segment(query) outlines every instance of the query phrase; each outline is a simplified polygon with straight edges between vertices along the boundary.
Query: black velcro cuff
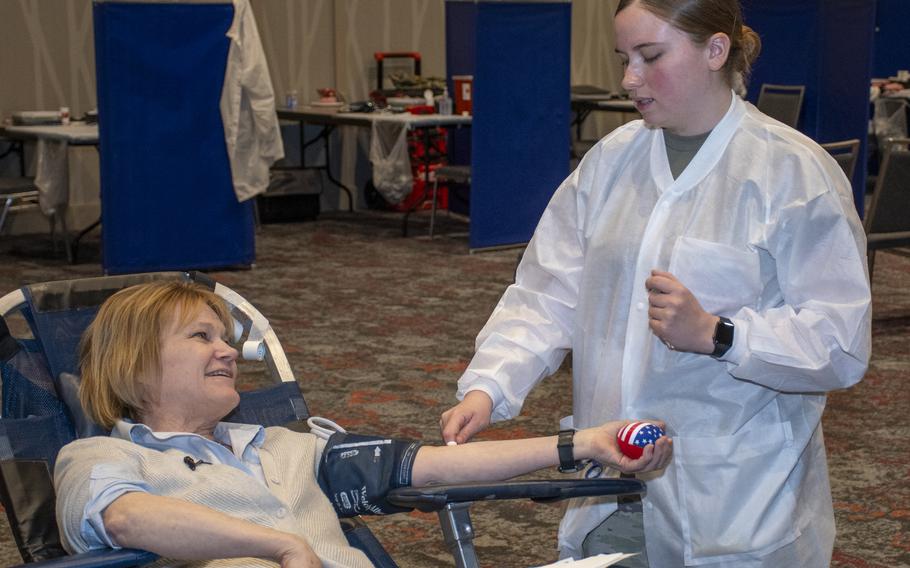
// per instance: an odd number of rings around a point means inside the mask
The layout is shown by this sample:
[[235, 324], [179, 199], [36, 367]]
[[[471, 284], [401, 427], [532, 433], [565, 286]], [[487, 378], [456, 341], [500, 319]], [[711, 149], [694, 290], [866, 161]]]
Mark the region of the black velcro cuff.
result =
[[321, 488], [331, 501], [339, 517], [349, 517], [366, 514], [380, 515], [408, 511], [412, 509], [394, 506], [387, 502], [386, 498], [390, 490], [411, 485], [414, 460], [422, 443], [374, 436], [366, 436], [347, 433], [335, 433], [328, 439], [319, 464], [318, 479]]

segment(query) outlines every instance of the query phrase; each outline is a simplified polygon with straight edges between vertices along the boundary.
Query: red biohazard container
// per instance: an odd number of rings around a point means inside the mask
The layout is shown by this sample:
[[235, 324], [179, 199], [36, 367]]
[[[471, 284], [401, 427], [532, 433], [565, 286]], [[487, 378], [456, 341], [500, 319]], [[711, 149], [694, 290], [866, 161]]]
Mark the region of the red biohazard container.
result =
[[454, 89], [454, 95], [455, 113], [459, 115], [472, 115], [473, 85], [473, 75], [458, 75], [452, 77]]

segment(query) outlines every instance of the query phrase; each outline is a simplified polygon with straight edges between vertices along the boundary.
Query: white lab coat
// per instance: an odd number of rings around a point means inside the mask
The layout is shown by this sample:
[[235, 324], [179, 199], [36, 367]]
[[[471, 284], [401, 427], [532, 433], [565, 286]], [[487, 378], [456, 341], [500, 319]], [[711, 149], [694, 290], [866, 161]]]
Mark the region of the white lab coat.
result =
[[[668, 165], [662, 131], [633, 121], [604, 138], [559, 188], [542, 217], [516, 276], [478, 337], [476, 354], [459, 383], [458, 397], [478, 388], [494, 399], [494, 421], [517, 416], [530, 388], [557, 369], [569, 349], [573, 354], [575, 426], [581, 428], [624, 417], [664, 419], [674, 440], [674, 459], [665, 471], [647, 476], [644, 518], [649, 561], [656, 568], [696, 565], [749, 567], [828, 566], [834, 537], [834, 521], [820, 421], [827, 391], [858, 383], [866, 370], [870, 349], [871, 296], [865, 261], [865, 238], [852, 201], [849, 184], [836, 162], [807, 137], [773, 120], [735, 96], [728, 111], [680, 177], [674, 181]], [[734, 345], [721, 362], [706, 355], [670, 351], [648, 328], [646, 279], [653, 268], [668, 270], [692, 291], [706, 311], [731, 318], [735, 325]], [[616, 508], [608, 499], [589, 499], [572, 503], [561, 527], [559, 543], [563, 556], [580, 554], [582, 538]]]
[[274, 162], [284, 157], [283, 143], [276, 112], [275, 99], [269, 72], [252, 9], [248, 0], [233, 0], [235, 16], [226, 35], [231, 39], [220, 104], [226, 143], [235, 192], [237, 200], [241, 202], [267, 190], [269, 183], [269, 169]]

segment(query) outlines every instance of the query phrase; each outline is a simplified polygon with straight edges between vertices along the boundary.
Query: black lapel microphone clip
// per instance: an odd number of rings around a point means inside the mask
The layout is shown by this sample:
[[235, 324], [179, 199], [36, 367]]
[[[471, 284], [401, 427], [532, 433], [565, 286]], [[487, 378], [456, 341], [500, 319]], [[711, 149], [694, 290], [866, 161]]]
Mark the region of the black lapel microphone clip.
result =
[[210, 465], [212, 463], [201, 460], [195, 460], [190, 456], [185, 456], [183, 461], [191, 471], [195, 471], [198, 466], [203, 464]]

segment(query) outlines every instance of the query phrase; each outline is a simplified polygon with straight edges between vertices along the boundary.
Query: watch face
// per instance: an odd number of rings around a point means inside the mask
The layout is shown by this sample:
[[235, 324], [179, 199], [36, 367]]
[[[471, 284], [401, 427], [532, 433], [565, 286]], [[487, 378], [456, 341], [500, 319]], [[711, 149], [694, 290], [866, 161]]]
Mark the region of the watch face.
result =
[[733, 343], [734, 333], [734, 326], [731, 320], [722, 316], [718, 322], [715, 329], [714, 339], [715, 349], [711, 356], [718, 357], [723, 355], [729, 350]]
[[728, 318], [721, 318], [718, 324], [717, 335], [717, 342], [726, 344], [727, 345], [731, 345], [733, 341], [734, 329], [733, 323]]

